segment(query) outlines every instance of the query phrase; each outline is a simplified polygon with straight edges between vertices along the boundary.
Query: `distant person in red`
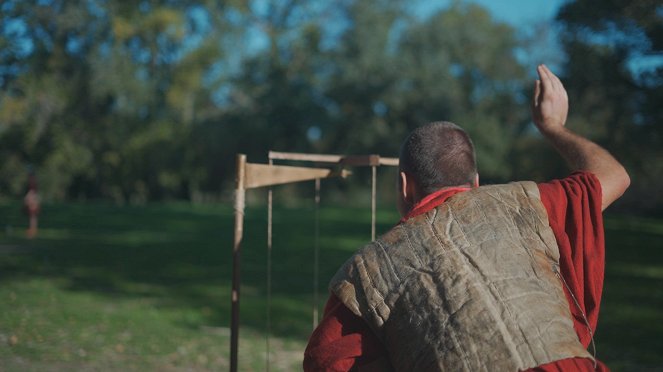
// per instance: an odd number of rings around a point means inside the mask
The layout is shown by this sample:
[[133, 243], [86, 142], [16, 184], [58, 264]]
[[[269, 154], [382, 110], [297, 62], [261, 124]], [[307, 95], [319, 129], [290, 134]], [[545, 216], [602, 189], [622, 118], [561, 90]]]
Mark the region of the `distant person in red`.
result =
[[29, 218], [29, 225], [25, 235], [31, 239], [37, 236], [38, 228], [38, 216], [40, 212], [40, 200], [38, 192], [37, 181], [35, 174], [31, 171], [28, 180], [28, 190], [23, 201], [25, 211]]
[[566, 178], [538, 184], [529, 181], [479, 187], [474, 149], [470, 138], [460, 127], [448, 122], [431, 123], [412, 132], [401, 147], [397, 205], [403, 217], [399, 224], [375, 241], [362, 248], [341, 267], [330, 283], [331, 292], [323, 319], [310, 338], [304, 357], [304, 371], [581, 371], [608, 370], [597, 358], [592, 336], [596, 328], [604, 276], [604, 241], [602, 211], [623, 194], [631, 182], [623, 166], [602, 148], [565, 127], [568, 110], [568, 98], [562, 83], [545, 65], [536, 67], [540, 79], [536, 81], [532, 107], [533, 120], [540, 132], [566, 161], [574, 173]]

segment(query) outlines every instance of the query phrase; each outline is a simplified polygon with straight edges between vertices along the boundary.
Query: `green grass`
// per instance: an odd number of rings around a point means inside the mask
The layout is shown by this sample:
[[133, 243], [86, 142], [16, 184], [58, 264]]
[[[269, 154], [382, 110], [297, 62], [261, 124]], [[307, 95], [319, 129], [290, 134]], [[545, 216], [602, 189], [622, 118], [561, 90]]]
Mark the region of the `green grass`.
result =
[[606, 274], [603, 299], [596, 339], [599, 356], [615, 371], [663, 370], [663, 219], [654, 219], [627, 217], [606, 218]]
[[[14, 371], [73, 370], [224, 370], [228, 367], [231, 260], [233, 212], [228, 206], [195, 206], [177, 203], [122, 207], [106, 204], [45, 205], [40, 220], [39, 237], [34, 240], [24, 239], [25, 219], [17, 203], [0, 204], [0, 346], [0, 370]], [[270, 369], [287, 371], [300, 369], [305, 344], [312, 327], [312, 277], [314, 212], [312, 208], [275, 209]], [[264, 208], [249, 208], [246, 214], [242, 261], [242, 289], [240, 347], [240, 370], [264, 370], [266, 342], [266, 213]], [[369, 210], [325, 208], [322, 213], [321, 242], [320, 308], [326, 299], [326, 283], [337, 267], [359, 246], [370, 238]], [[394, 213], [381, 216], [381, 230], [388, 229]]]
[[[0, 204], [0, 371], [46, 371], [93, 370], [144, 371], [224, 370], [228, 369], [231, 260], [233, 211], [227, 206], [195, 206], [179, 203], [121, 207], [107, 204], [44, 205], [39, 237], [33, 241], [24, 239], [25, 219], [17, 203]], [[663, 341], [663, 220], [615, 217], [606, 219], [606, 231], [608, 246], [605, 290], [596, 341], [599, 357], [617, 372], [663, 368]], [[306, 341], [312, 326], [312, 279], [314, 212], [312, 208], [274, 210], [273, 288], [271, 313], [270, 370], [299, 370]], [[247, 209], [242, 258], [242, 289], [240, 347], [240, 370], [264, 370], [266, 341], [266, 212], [264, 208]], [[327, 282], [344, 259], [370, 238], [370, 215], [367, 208], [323, 205], [321, 216], [319, 307], [325, 303]], [[387, 207], [378, 217], [378, 231], [386, 231], [398, 217]]]

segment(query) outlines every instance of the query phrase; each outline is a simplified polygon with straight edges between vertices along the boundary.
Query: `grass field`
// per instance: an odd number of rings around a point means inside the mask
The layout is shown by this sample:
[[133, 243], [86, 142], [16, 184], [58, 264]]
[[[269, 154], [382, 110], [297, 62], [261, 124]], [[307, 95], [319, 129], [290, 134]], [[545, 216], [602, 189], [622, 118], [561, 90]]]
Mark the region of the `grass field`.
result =
[[[93, 371], [104, 370], [133, 371], [189, 371], [224, 370], [228, 369], [231, 254], [233, 216], [230, 207], [171, 204], [121, 207], [107, 204], [44, 205], [38, 239], [24, 239], [25, 220], [18, 203], [0, 203], [0, 348], [0, 371]], [[616, 371], [663, 370], [663, 220], [612, 216], [606, 222], [608, 247], [605, 292], [596, 340], [598, 356]], [[298, 370], [312, 322], [312, 278], [314, 213], [312, 208], [280, 209], [274, 211], [273, 289], [271, 315], [270, 370]], [[240, 370], [264, 370], [266, 342], [266, 288], [265, 208], [247, 210], [242, 261], [242, 284]], [[370, 238], [370, 216], [367, 209], [323, 205], [320, 223], [320, 307], [326, 298], [326, 282], [348, 256]], [[378, 231], [386, 231], [396, 219], [395, 211], [387, 210], [378, 215]]]

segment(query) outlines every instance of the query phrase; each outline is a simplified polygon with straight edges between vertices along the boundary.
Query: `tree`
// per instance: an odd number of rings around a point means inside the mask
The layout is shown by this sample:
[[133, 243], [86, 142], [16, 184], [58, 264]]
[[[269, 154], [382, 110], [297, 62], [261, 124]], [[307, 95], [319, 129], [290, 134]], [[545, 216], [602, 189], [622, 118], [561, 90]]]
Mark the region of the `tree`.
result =
[[500, 182], [513, 176], [513, 148], [528, 116], [521, 94], [526, 74], [514, 56], [520, 42], [511, 28], [493, 20], [483, 8], [456, 1], [446, 8], [421, 17], [410, 2], [388, 0], [317, 2], [301, 0], [229, 1], [144, 0], [135, 3], [120, 1], [9, 0], [1, 4], [0, 67], [0, 153], [8, 160], [0, 165], [0, 192], [18, 195], [26, 164], [35, 164], [46, 198], [111, 198], [118, 201], [176, 198], [201, 198], [207, 194], [217, 194], [233, 181], [234, 153], [245, 152], [252, 158], [264, 158], [266, 150], [396, 154], [407, 131], [426, 121], [453, 120], [466, 127], [475, 140], [483, 178]]
[[637, 1], [614, 0], [610, 1], [579, 0], [565, 4], [560, 10], [557, 19], [561, 27], [561, 40], [569, 59], [565, 67], [565, 82], [572, 105], [570, 123], [605, 146], [623, 160], [635, 181], [622, 203], [632, 207], [653, 208], [663, 203], [663, 195], [659, 190], [658, 184], [663, 176], [663, 124], [663, 107], [659, 104], [663, 94], [663, 18], [661, 14], [661, 5], [656, 1], [641, 0]]
[[517, 129], [527, 117], [527, 110], [518, 99], [526, 78], [524, 71], [514, 56], [518, 43], [513, 29], [492, 19], [486, 10], [478, 6], [458, 2], [423, 19], [403, 11], [404, 4], [388, 3], [383, 7], [358, 1], [353, 9], [350, 26], [336, 55], [337, 67], [331, 81], [329, 96], [339, 110], [338, 118], [333, 124], [343, 129], [336, 132], [335, 147], [344, 147], [351, 151], [361, 148], [384, 153], [397, 154], [400, 143], [408, 131], [429, 121], [442, 120], [454, 121], [466, 128], [475, 140], [482, 174], [489, 180], [507, 180], [511, 175], [511, 166], [508, 160]]
[[[201, 180], [199, 161], [190, 144], [194, 124], [216, 114], [210, 90], [214, 88], [215, 79], [205, 77], [221, 54], [221, 44], [212, 42], [223, 20], [207, 21], [208, 12], [195, 1], [143, 1], [139, 3], [52, 0], [48, 1], [7, 1], [2, 4], [0, 43], [10, 47], [0, 55], [0, 119], [0, 142], [9, 161], [0, 168], [3, 178], [11, 180], [22, 178], [24, 164], [34, 164], [40, 177], [45, 198], [90, 197], [110, 197], [120, 200], [186, 196]], [[19, 187], [15, 181], [0, 184], [2, 190], [16, 195]], [[215, 2], [214, 9], [222, 8], [222, 3]]]

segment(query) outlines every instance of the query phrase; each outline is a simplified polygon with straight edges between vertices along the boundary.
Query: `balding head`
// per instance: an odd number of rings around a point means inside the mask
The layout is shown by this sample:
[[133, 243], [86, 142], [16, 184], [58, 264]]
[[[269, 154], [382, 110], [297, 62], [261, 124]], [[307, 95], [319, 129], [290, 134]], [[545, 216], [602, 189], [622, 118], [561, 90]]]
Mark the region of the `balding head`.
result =
[[467, 133], [461, 127], [449, 122], [433, 122], [416, 129], [408, 136], [402, 146], [400, 156], [400, 170], [415, 181], [420, 198], [445, 187], [468, 185], [472, 186], [476, 183], [477, 171], [475, 153], [473, 144]]

